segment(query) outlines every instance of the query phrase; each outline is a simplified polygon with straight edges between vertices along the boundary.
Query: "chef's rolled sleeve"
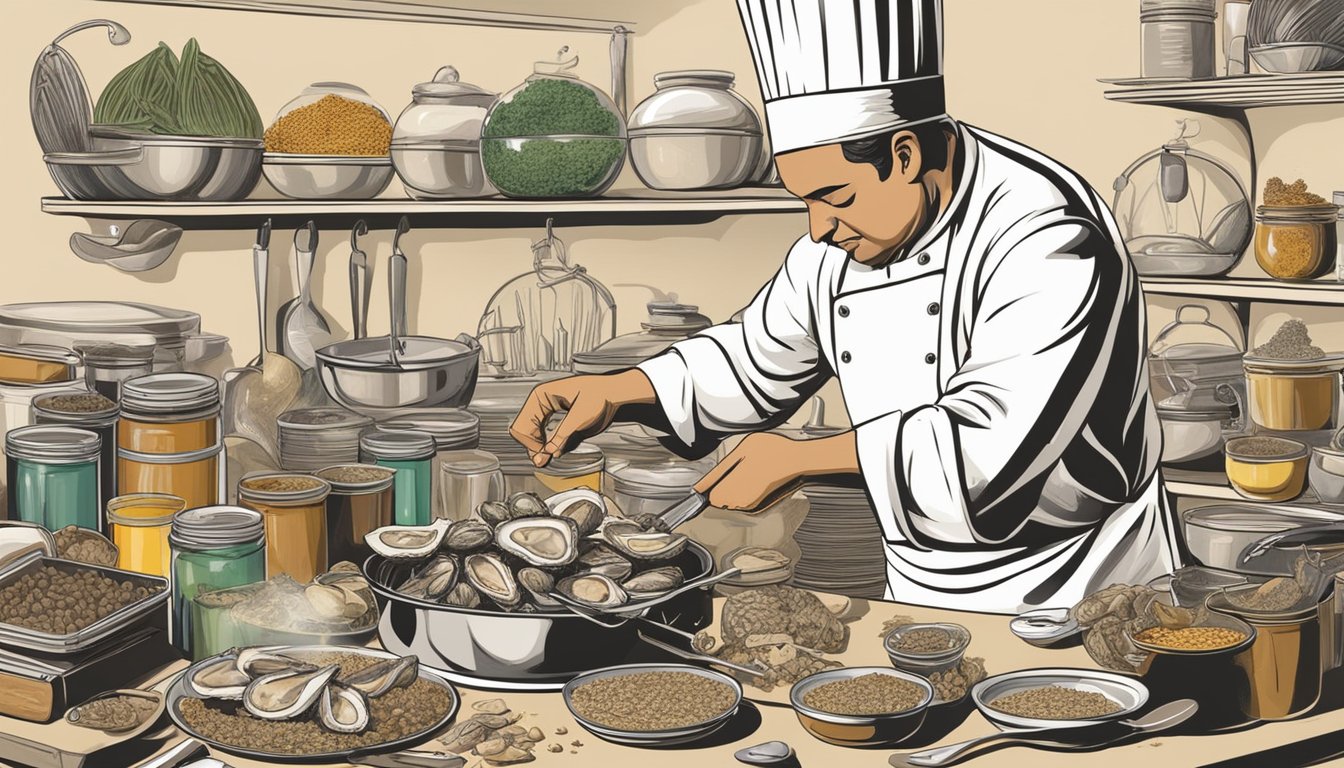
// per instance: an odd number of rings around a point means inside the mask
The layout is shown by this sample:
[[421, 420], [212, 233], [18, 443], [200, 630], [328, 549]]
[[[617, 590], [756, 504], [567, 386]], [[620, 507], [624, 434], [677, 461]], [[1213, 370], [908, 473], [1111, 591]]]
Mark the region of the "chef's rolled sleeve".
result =
[[1128, 288], [1123, 256], [1094, 224], [1061, 216], [1053, 222], [1032, 224], [1026, 234], [999, 240], [1015, 244], [987, 261], [969, 338], [969, 353], [935, 403], [877, 418], [857, 427], [856, 443], [865, 481], [889, 540], [896, 533], [918, 545], [969, 545], [1004, 542], [1020, 530], [1039, 503], [1041, 485], [1071, 443], [1078, 437], [1094, 404], [1114, 341], [1111, 329]]

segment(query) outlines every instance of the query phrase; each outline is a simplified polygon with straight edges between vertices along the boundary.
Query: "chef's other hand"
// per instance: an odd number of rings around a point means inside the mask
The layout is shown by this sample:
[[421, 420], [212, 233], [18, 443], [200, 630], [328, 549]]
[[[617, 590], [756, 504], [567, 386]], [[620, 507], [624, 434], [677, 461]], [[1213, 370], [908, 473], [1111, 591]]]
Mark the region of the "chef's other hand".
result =
[[802, 441], [771, 433], [754, 433], [749, 435], [695, 486], [695, 490], [708, 496], [711, 505], [723, 509], [752, 512], [762, 510], [791, 493], [808, 477], [858, 473], [858, 461], [853, 432], [846, 432], [831, 437]]
[[[612, 374], [575, 376], [540, 384], [533, 389], [511, 427], [511, 434], [529, 453], [535, 466], [542, 467], [577, 443], [603, 431], [611, 424], [618, 410], [625, 405], [644, 405], [656, 403], [656, 397], [652, 384], [639, 368]], [[559, 411], [567, 412], [552, 434], [547, 436], [546, 427], [552, 416]]]

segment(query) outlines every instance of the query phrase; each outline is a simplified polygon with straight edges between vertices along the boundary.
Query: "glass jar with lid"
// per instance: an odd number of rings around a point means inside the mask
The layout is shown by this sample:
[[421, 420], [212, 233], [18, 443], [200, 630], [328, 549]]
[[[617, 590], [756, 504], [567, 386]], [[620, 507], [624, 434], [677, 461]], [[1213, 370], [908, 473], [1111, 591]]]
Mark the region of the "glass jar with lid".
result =
[[484, 171], [491, 184], [504, 196], [519, 198], [566, 198], [598, 196], [607, 190], [619, 174], [626, 155], [626, 126], [623, 117], [608, 95], [573, 74], [579, 57], [568, 55], [568, 46], [561, 49], [555, 62], [537, 62], [532, 76], [496, 101], [489, 111], [482, 128], [481, 148]]
[[92, 431], [99, 435], [101, 442], [99, 462], [99, 501], [100, 507], [116, 495], [115, 469], [116, 465], [115, 429], [119, 414], [118, 404], [100, 393], [75, 390], [64, 390], [42, 394], [32, 400], [32, 420], [34, 424], [58, 424]]
[[415, 431], [384, 431], [380, 429], [365, 434], [360, 441], [361, 461], [397, 470], [394, 485], [394, 523], [398, 525], [428, 525], [432, 519], [432, 487], [431, 466], [437, 451], [434, 438], [427, 433]]
[[144, 341], [134, 342], [130, 341], [77, 345], [75, 349], [83, 359], [85, 370], [85, 381], [88, 388], [114, 401], [119, 400], [121, 384], [126, 381], [153, 373], [157, 345], [152, 337], [145, 337]]
[[467, 519], [485, 501], [502, 501], [506, 498], [504, 477], [499, 459], [494, 454], [480, 450], [461, 450], [440, 454], [441, 462], [437, 508], [443, 510], [442, 518], [455, 521]]
[[261, 513], [265, 524], [266, 538], [267, 576], [287, 575], [300, 583], [308, 583], [328, 569], [326, 500], [331, 490], [329, 482], [312, 475], [282, 472], [261, 472], [246, 476], [239, 482], [238, 495], [240, 505]]
[[337, 407], [317, 407], [286, 411], [277, 418], [278, 441], [280, 465], [285, 469], [295, 471], [313, 471], [331, 465], [358, 462], [360, 434], [375, 423], [372, 418]]
[[713, 70], [686, 70], [660, 73], [653, 78], [656, 92], [639, 104], [631, 114], [628, 127], [631, 161], [639, 178], [650, 188], [664, 190], [693, 190], [737, 187], [750, 181], [759, 164], [763, 140], [761, 121], [750, 104], [731, 89], [735, 78], [732, 72]]
[[[1155, 402], [1159, 405], [1177, 395], [1188, 393], [1185, 398], [1198, 397], [1204, 400], [1216, 400], [1216, 389], [1222, 385], [1231, 386], [1244, 403], [1246, 390], [1242, 361], [1244, 350], [1240, 337], [1213, 322], [1209, 307], [1188, 303], [1179, 307], [1173, 320], [1161, 329], [1150, 345], [1148, 358], [1151, 390]], [[1227, 313], [1232, 316], [1232, 309], [1228, 306]]]
[[122, 386], [121, 412], [117, 427], [118, 461], [117, 466], [118, 494], [163, 493], [183, 497], [189, 508], [215, 505], [223, 498], [226, 464], [222, 459], [223, 445], [219, 423], [220, 397], [218, 382], [211, 377], [192, 373], [157, 373], [127, 381]]
[[1344, 356], [1335, 355], [1303, 360], [1281, 360], [1248, 354], [1244, 359], [1248, 409], [1252, 423], [1264, 429], [1278, 431], [1311, 431], [1329, 428], [1334, 424], [1339, 408], [1341, 385], [1341, 371], [1344, 367]]
[[170, 638], [175, 646], [191, 659], [203, 658], [215, 649], [195, 648], [193, 626], [201, 619], [193, 605], [199, 592], [253, 584], [266, 580], [265, 526], [261, 514], [253, 510], [230, 506], [207, 506], [185, 510], [174, 515], [169, 539], [172, 555], [171, 573], [172, 613], [170, 625]]
[[173, 519], [177, 513], [185, 510], [185, 501], [181, 498], [164, 494], [138, 494], [113, 498], [106, 503], [107, 523], [110, 530], [109, 536], [118, 549], [118, 569], [171, 578], [171, 551], [169, 541]]
[[352, 463], [323, 468], [315, 474], [329, 483], [331, 490], [326, 500], [326, 507], [328, 560], [333, 563], [345, 561], [362, 563], [373, 552], [364, 539], [366, 535], [379, 528], [394, 524], [393, 499], [394, 495], [393, 486], [396, 470], [385, 467]]
[[439, 69], [431, 81], [416, 85], [412, 91], [413, 101], [399, 116], [393, 129], [391, 148], [392, 163], [407, 192], [416, 199], [436, 199], [476, 197], [494, 194], [495, 190], [485, 178], [480, 157], [481, 126], [497, 95], [471, 84], [460, 82], [457, 68], [446, 66]]
[[434, 409], [413, 409], [402, 411], [378, 422], [378, 429], [385, 431], [418, 431], [431, 435], [435, 440], [436, 454], [431, 464], [431, 513], [434, 518], [446, 518], [440, 486], [444, 456], [450, 453], [478, 448], [480, 440], [480, 418], [469, 410], [454, 408], [438, 408]]
[[1330, 273], [1335, 270], [1336, 226], [1340, 208], [1332, 204], [1294, 206], [1260, 206], [1256, 211], [1255, 248], [1257, 263], [1270, 276], [1284, 281], [1312, 280]]
[[39, 524], [52, 531], [71, 525], [101, 531], [100, 517], [98, 465], [102, 440], [95, 432], [64, 426], [33, 425], [9, 431], [5, 437], [9, 518]]
[[545, 467], [536, 468], [534, 472], [538, 481], [547, 491], [542, 497], [577, 488], [586, 488], [601, 493], [601, 482], [605, 466], [605, 458], [601, 449], [593, 445], [580, 444], [573, 449], [551, 459]]

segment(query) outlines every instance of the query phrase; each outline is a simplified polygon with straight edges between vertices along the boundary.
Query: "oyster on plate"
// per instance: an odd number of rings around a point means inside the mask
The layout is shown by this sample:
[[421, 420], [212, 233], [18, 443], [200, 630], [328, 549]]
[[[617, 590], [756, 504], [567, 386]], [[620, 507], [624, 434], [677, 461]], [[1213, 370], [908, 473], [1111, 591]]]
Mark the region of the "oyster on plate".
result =
[[318, 718], [322, 728], [339, 733], [359, 733], [366, 729], [370, 722], [370, 710], [368, 701], [364, 693], [357, 689], [337, 682], [332, 682], [323, 689], [319, 698]]
[[587, 551], [581, 554], [577, 560], [578, 565], [583, 569], [592, 572], [596, 572], [618, 581], [623, 581], [633, 573], [633, 564], [625, 557], [612, 548], [604, 544], [597, 544]]
[[684, 576], [680, 568], [672, 567], [662, 567], [637, 574], [622, 582], [621, 586], [630, 598], [638, 600], [655, 598], [679, 587], [684, 583]]
[[409, 597], [431, 601], [437, 600], [449, 592], [456, 585], [459, 572], [457, 561], [451, 557], [439, 555], [420, 568], [409, 578], [396, 589], [399, 593]]
[[240, 669], [235, 658], [231, 656], [223, 656], [193, 670], [185, 680], [186, 687], [198, 697], [228, 700], [239, 700], [243, 698], [247, 686], [252, 679]]
[[507, 502], [485, 501], [477, 507], [476, 514], [480, 521], [492, 528], [513, 518], [513, 514]]
[[627, 595], [619, 584], [606, 576], [590, 573], [582, 573], [562, 579], [558, 585], [558, 589], [567, 596], [581, 603], [596, 608], [615, 608], [627, 602]]
[[512, 517], [531, 517], [549, 515], [550, 511], [545, 501], [535, 494], [527, 492], [520, 492], [511, 495], [507, 503]]
[[554, 495], [545, 501], [551, 515], [573, 520], [577, 527], [580, 536], [587, 536], [597, 531], [606, 516], [606, 504], [600, 494], [587, 488], [577, 488]]
[[375, 552], [389, 559], [417, 559], [427, 557], [439, 548], [451, 524], [449, 520], [437, 519], [428, 526], [404, 526], [396, 525], [381, 527], [365, 535], [365, 541]]
[[287, 720], [295, 718], [310, 710], [320, 699], [328, 684], [339, 671], [339, 666], [332, 665], [313, 670], [288, 670], [261, 676], [252, 680], [247, 686], [242, 698], [245, 709], [254, 716], [266, 720]]
[[629, 532], [623, 527], [613, 528], [609, 526], [603, 533], [603, 539], [622, 555], [639, 560], [665, 560], [676, 556], [684, 550], [689, 539], [683, 534], [651, 532]]
[[249, 679], [285, 671], [311, 671], [317, 669], [314, 665], [271, 651], [264, 647], [248, 647], [240, 650], [235, 661], [236, 669]]
[[443, 596], [440, 602], [446, 605], [462, 608], [472, 609], [477, 608], [481, 605], [480, 593], [470, 584], [461, 580], [451, 591]]
[[501, 550], [534, 566], [544, 568], [559, 568], [571, 564], [578, 556], [578, 530], [574, 521], [566, 517], [546, 516], [513, 519], [497, 527], [495, 537], [496, 544]]
[[468, 557], [464, 565], [465, 574], [471, 586], [503, 608], [512, 609], [521, 603], [522, 595], [512, 571], [500, 558], [492, 554], [476, 554]]
[[369, 698], [377, 698], [393, 688], [408, 686], [415, 682], [419, 674], [418, 656], [410, 655], [404, 657], [382, 660], [352, 674], [338, 677], [336, 683], [359, 691]]
[[527, 592], [535, 605], [541, 608], [558, 608], [563, 606], [549, 594], [555, 590], [555, 581], [551, 574], [537, 568], [528, 567], [519, 570], [516, 577], [518, 582]]
[[465, 519], [452, 524], [443, 542], [443, 547], [454, 553], [467, 553], [483, 548], [492, 542], [494, 538], [494, 533], [490, 524], [474, 519]]

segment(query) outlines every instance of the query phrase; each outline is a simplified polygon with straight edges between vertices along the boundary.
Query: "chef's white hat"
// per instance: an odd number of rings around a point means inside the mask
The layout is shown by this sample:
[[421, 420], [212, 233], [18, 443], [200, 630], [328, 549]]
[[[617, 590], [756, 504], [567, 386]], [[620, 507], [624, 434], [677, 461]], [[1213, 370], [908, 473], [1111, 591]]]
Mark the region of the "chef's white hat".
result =
[[943, 118], [945, 111], [941, 63], [942, 0], [738, 0], [739, 10], [753, 53], [764, 98], [771, 143], [776, 153], [864, 138], [902, 127]]

